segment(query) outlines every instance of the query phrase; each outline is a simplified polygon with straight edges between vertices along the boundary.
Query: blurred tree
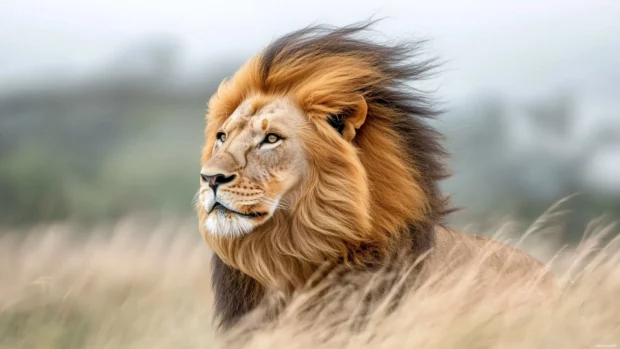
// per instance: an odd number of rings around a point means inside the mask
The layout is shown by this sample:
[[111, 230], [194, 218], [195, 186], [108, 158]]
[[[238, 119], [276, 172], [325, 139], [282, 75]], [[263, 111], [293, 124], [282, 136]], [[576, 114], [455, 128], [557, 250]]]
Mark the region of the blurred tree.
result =
[[137, 210], [169, 210], [189, 213], [195, 190], [206, 102], [223, 77], [232, 73], [239, 60], [229, 59], [216, 66], [209, 66], [206, 73], [184, 76], [179, 69], [179, 49], [174, 41], [157, 39], [134, 45], [120, 55], [103, 70], [84, 80], [70, 84], [43, 84], [38, 87], [0, 96], [0, 224], [15, 224], [46, 220], [70, 219], [91, 220], [115, 217]]
[[620, 129], [615, 125], [603, 125], [588, 132], [577, 132], [578, 118], [575, 112], [574, 98], [569, 94], [561, 94], [555, 97], [543, 99], [519, 105], [509, 103], [498, 97], [484, 98], [463, 115], [454, 116], [468, 126], [456, 129], [460, 132], [448, 130], [451, 149], [455, 150], [455, 167], [457, 174], [447, 185], [449, 190], [460, 192], [457, 203], [463, 205], [475, 215], [494, 215], [501, 216], [509, 214], [532, 221], [559, 199], [576, 193], [580, 194], [572, 199], [568, 205], [572, 211], [568, 219], [567, 239], [579, 239], [586, 223], [605, 212], [620, 219], [620, 196], [602, 193], [589, 186], [585, 178], [585, 173], [590, 164], [590, 160], [599, 152], [613, 146], [620, 146]]

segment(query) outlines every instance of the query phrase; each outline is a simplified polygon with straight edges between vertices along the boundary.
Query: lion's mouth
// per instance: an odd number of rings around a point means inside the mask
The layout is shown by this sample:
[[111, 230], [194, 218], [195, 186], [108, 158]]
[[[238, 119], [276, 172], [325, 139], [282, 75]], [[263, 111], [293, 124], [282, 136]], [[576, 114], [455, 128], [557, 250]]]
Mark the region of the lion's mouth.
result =
[[261, 212], [247, 213], [249, 214], [239, 212], [235, 210], [229, 208], [218, 202], [215, 203], [215, 204], [209, 212], [209, 213], [216, 212], [220, 212], [224, 213], [228, 212], [242, 216], [250, 218], [254, 218], [261, 217], [267, 215], [267, 213], [265, 212]]

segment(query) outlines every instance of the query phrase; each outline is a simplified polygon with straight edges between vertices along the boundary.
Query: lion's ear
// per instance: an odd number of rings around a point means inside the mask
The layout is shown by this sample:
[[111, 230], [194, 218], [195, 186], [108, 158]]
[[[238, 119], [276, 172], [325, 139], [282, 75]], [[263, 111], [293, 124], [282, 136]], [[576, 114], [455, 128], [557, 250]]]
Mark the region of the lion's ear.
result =
[[327, 120], [343, 137], [347, 141], [352, 141], [356, 134], [356, 130], [360, 128], [366, 120], [367, 112], [367, 104], [365, 100], [362, 96], [358, 96], [358, 100], [356, 104], [350, 112], [329, 116]]

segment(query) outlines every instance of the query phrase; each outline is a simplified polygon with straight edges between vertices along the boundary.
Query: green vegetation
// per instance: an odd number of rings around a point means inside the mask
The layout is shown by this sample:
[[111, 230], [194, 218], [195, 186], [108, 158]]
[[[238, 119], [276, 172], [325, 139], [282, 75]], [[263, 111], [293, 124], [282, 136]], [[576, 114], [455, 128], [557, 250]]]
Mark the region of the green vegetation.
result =
[[6, 95], [0, 98], [0, 223], [13, 224], [73, 218], [86, 221], [115, 217], [137, 210], [191, 211], [191, 201], [196, 188], [203, 123], [208, 97], [214, 90], [215, 83], [171, 88], [168, 81], [134, 80], [109, 80], [102, 79], [61, 87], [52, 86], [38, 90]]

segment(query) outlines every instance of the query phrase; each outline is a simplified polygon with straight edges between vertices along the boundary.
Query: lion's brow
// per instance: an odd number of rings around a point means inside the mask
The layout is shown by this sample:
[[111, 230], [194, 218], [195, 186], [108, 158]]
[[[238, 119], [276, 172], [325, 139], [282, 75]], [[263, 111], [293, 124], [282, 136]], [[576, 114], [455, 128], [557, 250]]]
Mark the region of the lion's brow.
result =
[[229, 133], [235, 130], [241, 130], [246, 128], [249, 122], [250, 118], [246, 117], [239, 117], [234, 120], [231, 120], [229, 124], [226, 128], [230, 129]]

